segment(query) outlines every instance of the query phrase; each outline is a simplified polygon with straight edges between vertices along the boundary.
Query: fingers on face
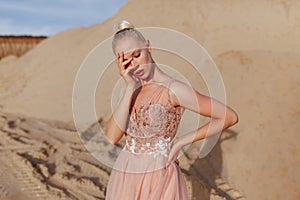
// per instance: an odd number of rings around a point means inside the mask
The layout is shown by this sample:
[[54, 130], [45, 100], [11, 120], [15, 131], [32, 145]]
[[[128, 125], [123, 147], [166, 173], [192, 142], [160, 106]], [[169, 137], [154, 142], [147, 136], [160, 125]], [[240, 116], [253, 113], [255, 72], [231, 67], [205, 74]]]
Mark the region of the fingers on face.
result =
[[117, 60], [118, 64], [121, 64], [123, 61], [123, 51], [122, 53], [118, 53]]
[[127, 66], [128, 68], [128, 63], [129, 65], [132, 60], [132, 56], [131, 58], [123, 62], [122, 64], [126, 70]]
[[125, 60], [124, 57], [124, 52], [123, 52], [119, 54], [118, 52], [117, 56], [117, 60], [119, 67], [120, 65], [121, 70], [125, 70], [124, 69], [126, 70], [129, 66], [130, 62], [134, 59], [131, 57], [129, 59]]
[[129, 73], [129, 74], [133, 75], [132, 72], [135, 67], [132, 65], [130, 65], [130, 64], [133, 59], [132, 57], [124, 61], [124, 54], [122, 53], [117, 55], [118, 65], [120, 71], [120, 75], [123, 76], [124, 76], [124, 75]]

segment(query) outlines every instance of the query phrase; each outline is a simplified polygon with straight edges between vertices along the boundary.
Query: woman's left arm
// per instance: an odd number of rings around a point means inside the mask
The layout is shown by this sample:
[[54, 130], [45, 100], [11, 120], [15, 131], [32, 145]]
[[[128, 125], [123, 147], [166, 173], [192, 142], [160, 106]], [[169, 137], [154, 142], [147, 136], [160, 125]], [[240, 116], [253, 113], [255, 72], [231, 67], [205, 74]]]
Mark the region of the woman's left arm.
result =
[[232, 126], [238, 122], [238, 116], [234, 110], [222, 103], [213, 98], [204, 95], [195, 90], [191, 87], [184, 83], [179, 81], [174, 81], [169, 90], [173, 92], [172, 98], [173, 96], [175, 106], [180, 106], [207, 117], [211, 117], [210, 121], [199, 128], [193, 131], [181, 136], [174, 139], [172, 148], [168, 158], [169, 163], [171, 160], [176, 159], [179, 152], [182, 148], [184, 146], [203, 139], [205, 138], [219, 133], [223, 130], [228, 128]]

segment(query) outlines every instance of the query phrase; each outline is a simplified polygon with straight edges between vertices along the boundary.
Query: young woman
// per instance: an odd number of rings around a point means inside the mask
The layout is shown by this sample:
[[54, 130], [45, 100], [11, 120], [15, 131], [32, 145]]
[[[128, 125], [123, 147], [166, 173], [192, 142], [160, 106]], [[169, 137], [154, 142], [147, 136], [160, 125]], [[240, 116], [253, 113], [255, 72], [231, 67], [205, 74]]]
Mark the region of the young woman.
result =
[[[216, 100], [207, 96], [201, 94], [186, 84], [173, 78], [161, 70], [154, 61], [151, 55], [150, 41], [144, 38], [142, 34], [137, 30], [129, 22], [124, 20], [116, 25], [117, 30], [113, 38], [112, 47], [115, 54], [119, 72], [125, 82], [124, 89], [118, 104], [107, 124], [106, 129], [106, 135], [108, 140], [114, 145], [125, 135], [126, 139], [126, 143], [113, 167], [107, 189], [106, 196], [106, 200], [187, 200], [187, 190], [185, 180], [178, 163], [177, 157], [180, 151], [184, 146], [200, 140], [206, 137], [216, 134], [238, 122], [238, 116], [232, 109]], [[177, 129], [181, 119], [182, 113], [186, 108], [201, 115], [212, 118], [211, 121], [194, 131], [186, 134], [180, 137], [175, 137]], [[212, 113], [212, 106], [214, 110]]]

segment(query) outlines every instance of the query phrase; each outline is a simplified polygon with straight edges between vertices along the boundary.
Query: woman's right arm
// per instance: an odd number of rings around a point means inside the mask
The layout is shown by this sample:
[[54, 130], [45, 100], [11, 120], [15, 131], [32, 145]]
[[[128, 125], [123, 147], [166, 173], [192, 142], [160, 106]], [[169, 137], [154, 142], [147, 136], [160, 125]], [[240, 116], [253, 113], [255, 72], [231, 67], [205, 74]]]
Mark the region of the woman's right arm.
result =
[[124, 52], [121, 52], [123, 53], [117, 55], [117, 64], [119, 68], [119, 72], [122, 77], [124, 78], [125, 82], [125, 89], [117, 107], [108, 121], [106, 125], [106, 134], [107, 138], [110, 143], [115, 144], [121, 139], [125, 131], [129, 115], [129, 111], [132, 99], [136, 84], [134, 77], [129, 73], [135, 68], [133, 67], [135, 66], [131, 65], [132, 58], [130, 58], [126, 60], [124, 58]]
[[129, 115], [129, 110], [132, 98], [132, 95], [134, 91], [134, 86], [132, 85], [127, 85], [126, 87], [125, 85], [125, 90], [124, 94], [121, 98], [118, 105], [109, 120], [106, 125], [106, 134], [107, 138], [110, 143], [115, 144], [121, 139], [125, 131], [126, 126]]

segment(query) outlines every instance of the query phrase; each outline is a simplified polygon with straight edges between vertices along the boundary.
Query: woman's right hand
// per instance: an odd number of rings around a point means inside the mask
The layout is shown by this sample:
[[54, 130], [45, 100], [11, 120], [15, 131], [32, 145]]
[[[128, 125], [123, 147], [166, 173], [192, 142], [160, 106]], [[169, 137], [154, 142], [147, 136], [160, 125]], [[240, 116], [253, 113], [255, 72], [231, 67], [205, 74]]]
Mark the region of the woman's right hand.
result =
[[132, 72], [135, 66], [133, 66], [130, 64], [133, 58], [131, 57], [128, 59], [124, 61], [124, 52], [121, 52], [123, 53], [117, 55], [117, 64], [119, 68], [119, 72], [120, 74], [124, 79], [128, 87], [130, 85], [135, 86], [136, 82], [136, 80]]

